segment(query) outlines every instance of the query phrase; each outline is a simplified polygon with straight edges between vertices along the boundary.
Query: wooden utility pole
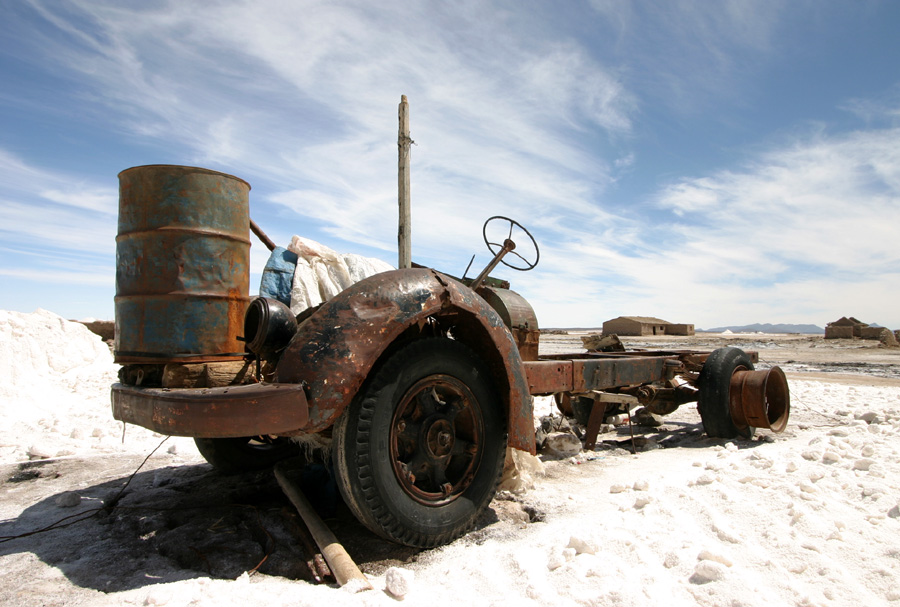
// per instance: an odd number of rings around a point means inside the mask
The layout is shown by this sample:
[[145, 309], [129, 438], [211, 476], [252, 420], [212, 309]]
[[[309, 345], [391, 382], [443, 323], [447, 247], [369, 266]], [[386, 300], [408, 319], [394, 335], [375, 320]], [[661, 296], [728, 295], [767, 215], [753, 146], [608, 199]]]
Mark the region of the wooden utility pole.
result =
[[409, 106], [406, 95], [402, 95], [399, 107], [399, 125], [398, 148], [399, 152], [398, 175], [398, 192], [399, 214], [398, 243], [399, 259], [398, 268], [411, 268], [411, 219], [410, 196], [410, 147], [413, 142], [410, 137]]

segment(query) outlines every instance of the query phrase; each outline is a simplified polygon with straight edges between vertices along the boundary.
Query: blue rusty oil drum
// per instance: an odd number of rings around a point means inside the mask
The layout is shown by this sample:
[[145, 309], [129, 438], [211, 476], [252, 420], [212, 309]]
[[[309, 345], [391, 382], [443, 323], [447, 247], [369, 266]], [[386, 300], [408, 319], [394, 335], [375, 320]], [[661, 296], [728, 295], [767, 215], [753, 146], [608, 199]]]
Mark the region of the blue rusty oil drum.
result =
[[149, 165], [126, 169], [118, 175], [120, 184], [118, 231], [116, 240], [115, 361], [121, 364], [239, 360], [244, 354], [244, 344], [237, 339], [242, 334], [244, 314], [249, 302], [249, 184], [233, 176], [201, 168], [166, 165]]

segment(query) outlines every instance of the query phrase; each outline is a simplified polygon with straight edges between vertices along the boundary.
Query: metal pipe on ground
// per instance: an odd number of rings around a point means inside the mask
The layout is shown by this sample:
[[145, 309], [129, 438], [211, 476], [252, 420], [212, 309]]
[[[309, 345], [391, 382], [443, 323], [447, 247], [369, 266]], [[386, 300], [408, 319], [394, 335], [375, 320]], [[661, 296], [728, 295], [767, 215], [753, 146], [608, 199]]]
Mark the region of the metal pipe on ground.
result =
[[274, 469], [275, 476], [279, 484], [297, 510], [307, 526], [339, 585], [344, 586], [352, 583], [352, 589], [357, 592], [374, 588], [330, 530], [318, 515], [297, 485], [288, 477], [281, 465], [276, 465]]

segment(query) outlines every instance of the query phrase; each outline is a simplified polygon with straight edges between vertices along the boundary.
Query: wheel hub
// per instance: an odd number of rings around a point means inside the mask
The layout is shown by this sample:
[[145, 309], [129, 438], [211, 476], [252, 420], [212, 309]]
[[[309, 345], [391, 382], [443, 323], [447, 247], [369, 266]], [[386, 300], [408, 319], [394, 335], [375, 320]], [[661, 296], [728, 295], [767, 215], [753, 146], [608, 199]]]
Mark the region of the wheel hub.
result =
[[451, 453], [455, 441], [454, 430], [452, 424], [447, 418], [437, 417], [426, 422], [427, 428], [425, 431], [425, 446], [432, 459], [443, 459]]
[[480, 405], [468, 387], [458, 379], [444, 375], [432, 375], [419, 381], [408, 390], [395, 410], [391, 426], [390, 446], [394, 473], [404, 491], [415, 500], [428, 506], [439, 506], [455, 500], [470, 486], [481, 460], [484, 429]]

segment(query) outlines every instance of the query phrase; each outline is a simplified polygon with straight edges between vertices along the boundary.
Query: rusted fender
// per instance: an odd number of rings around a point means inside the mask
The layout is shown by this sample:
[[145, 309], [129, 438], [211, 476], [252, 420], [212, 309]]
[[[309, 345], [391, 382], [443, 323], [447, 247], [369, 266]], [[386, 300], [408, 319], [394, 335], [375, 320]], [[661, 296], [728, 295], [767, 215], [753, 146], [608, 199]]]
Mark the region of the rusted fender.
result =
[[300, 326], [276, 368], [275, 381], [282, 383], [305, 383], [310, 418], [302, 432], [318, 432], [330, 427], [356, 394], [381, 355], [407, 328], [426, 321], [428, 317], [452, 316], [457, 339], [473, 348], [489, 367], [509, 416], [509, 446], [534, 453], [535, 447], [532, 406], [523, 362], [511, 334], [496, 311], [468, 287], [431, 269], [402, 269], [375, 275], [353, 285], [327, 302]]

